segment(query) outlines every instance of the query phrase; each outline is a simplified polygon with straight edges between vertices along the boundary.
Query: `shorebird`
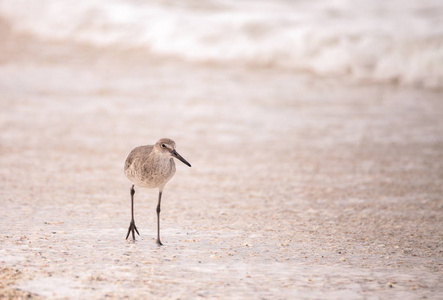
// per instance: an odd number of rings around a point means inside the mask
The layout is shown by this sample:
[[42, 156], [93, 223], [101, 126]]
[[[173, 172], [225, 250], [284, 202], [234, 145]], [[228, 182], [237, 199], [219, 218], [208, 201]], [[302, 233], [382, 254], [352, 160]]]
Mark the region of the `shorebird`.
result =
[[134, 219], [134, 196], [135, 192], [134, 185], [146, 188], [159, 188], [158, 204], [156, 209], [157, 215], [157, 238], [156, 242], [159, 246], [163, 245], [160, 239], [160, 214], [161, 200], [163, 189], [166, 184], [173, 176], [176, 170], [173, 158], [177, 158], [191, 168], [191, 166], [175, 149], [176, 144], [173, 140], [166, 138], [162, 138], [153, 145], [140, 146], [133, 149], [128, 156], [125, 162], [124, 171], [126, 176], [133, 184], [130, 190], [131, 200], [131, 219], [126, 238], [127, 240], [131, 232], [133, 240], [135, 240], [135, 231], [139, 235]]

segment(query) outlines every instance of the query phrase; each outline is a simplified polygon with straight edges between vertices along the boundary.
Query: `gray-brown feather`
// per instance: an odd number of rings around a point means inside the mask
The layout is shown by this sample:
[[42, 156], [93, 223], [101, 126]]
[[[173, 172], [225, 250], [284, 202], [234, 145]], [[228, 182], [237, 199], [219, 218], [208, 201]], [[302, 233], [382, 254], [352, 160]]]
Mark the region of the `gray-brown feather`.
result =
[[149, 145], [145, 146], [140, 146], [133, 149], [126, 159], [124, 168], [127, 178], [137, 186], [151, 188], [162, 188], [172, 177], [175, 173], [175, 164], [172, 157], [166, 157], [155, 151], [153, 145]]

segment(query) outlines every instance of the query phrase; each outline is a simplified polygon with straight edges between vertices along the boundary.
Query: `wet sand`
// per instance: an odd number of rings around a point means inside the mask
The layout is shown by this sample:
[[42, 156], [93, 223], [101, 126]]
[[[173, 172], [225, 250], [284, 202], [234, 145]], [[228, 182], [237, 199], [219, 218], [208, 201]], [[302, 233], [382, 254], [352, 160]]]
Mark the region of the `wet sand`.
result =
[[[214, 298], [253, 299], [438, 299], [443, 293], [443, 105], [441, 92], [383, 85], [359, 85], [269, 69], [250, 69], [231, 66], [195, 65], [168, 59], [147, 58], [141, 53], [125, 50], [94, 49], [83, 45], [48, 44], [21, 37], [9, 38], [4, 28], [0, 69], [0, 229], [0, 294], [4, 297], [174, 299]], [[177, 161], [177, 173], [164, 189], [162, 211], [162, 248], [155, 245], [157, 190], [135, 189], [136, 224], [141, 234], [135, 243], [124, 239], [130, 219], [130, 183], [123, 174], [123, 164], [127, 155], [134, 146], [153, 143], [161, 137], [168, 137], [177, 141], [177, 149], [192, 165], [191, 169]]]

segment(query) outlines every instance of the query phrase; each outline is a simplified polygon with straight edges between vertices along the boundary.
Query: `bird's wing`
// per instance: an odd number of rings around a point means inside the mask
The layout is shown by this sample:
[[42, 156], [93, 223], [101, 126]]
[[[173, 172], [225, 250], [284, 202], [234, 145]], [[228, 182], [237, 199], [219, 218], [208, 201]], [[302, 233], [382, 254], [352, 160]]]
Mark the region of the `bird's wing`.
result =
[[[146, 145], [148, 146], [140, 146], [133, 149], [128, 156], [125, 162], [124, 170], [126, 171], [126, 170], [132, 166], [132, 167], [136, 167], [135, 165], [141, 164], [142, 162], [146, 161], [154, 146], [150, 145]], [[136, 164], [133, 166], [131, 165]]]

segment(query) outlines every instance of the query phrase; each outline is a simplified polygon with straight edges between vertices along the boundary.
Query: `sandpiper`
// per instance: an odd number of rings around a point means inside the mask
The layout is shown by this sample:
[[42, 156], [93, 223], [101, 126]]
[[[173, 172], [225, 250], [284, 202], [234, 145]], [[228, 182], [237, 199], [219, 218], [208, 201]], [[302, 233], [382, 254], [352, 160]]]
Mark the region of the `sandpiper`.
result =
[[159, 188], [158, 204], [156, 209], [157, 215], [157, 238], [156, 242], [159, 246], [163, 245], [160, 239], [160, 214], [161, 200], [163, 189], [166, 184], [173, 176], [176, 170], [173, 158], [177, 158], [191, 168], [191, 166], [175, 149], [176, 144], [173, 140], [166, 138], [162, 138], [153, 145], [140, 146], [133, 149], [128, 156], [125, 162], [124, 170], [127, 177], [133, 184], [130, 190], [131, 198], [131, 219], [126, 238], [127, 239], [132, 231], [132, 237], [135, 241], [135, 232], [139, 233], [135, 225], [134, 218], [134, 196], [135, 192], [134, 185], [146, 188]]

